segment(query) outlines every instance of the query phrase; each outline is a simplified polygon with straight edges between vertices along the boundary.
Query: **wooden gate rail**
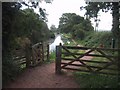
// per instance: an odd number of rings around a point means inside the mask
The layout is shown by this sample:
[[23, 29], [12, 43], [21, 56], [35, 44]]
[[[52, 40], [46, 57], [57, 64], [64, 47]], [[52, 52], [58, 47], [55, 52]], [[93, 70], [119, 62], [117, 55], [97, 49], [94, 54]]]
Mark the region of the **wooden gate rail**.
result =
[[[92, 54], [88, 54], [85, 56], [90, 56], [101, 57], [105, 57], [106, 56], [112, 58], [116, 58], [116, 56], [108, 55], [98, 55]], [[73, 55], [83, 55], [85, 54], [77, 53], [70, 53]], [[69, 53], [63, 52], [61, 53], [65, 55], [71, 55]]]
[[[79, 71], [83, 71], [87, 72], [96, 73], [107, 74], [114, 75], [118, 74], [117, 64], [118, 60], [118, 56], [113, 55], [113, 53], [118, 52], [120, 49], [117, 49], [113, 48], [115, 49], [105, 48], [94, 48], [86, 47], [66, 46], [62, 46], [61, 44], [58, 46], [56, 46], [56, 72], [57, 74], [61, 73], [61, 69], [66, 69]], [[85, 60], [82, 58], [86, 56], [91, 56], [92, 58], [97, 57], [101, 57], [101, 59], [104, 58], [107, 60], [105, 61], [96, 61], [92, 59], [90, 60]], [[80, 51], [81, 50], [85, 52], [83, 53], [73, 52], [70, 50], [76, 50]], [[112, 53], [112, 55], [106, 54], [107, 51], [108, 53], [108, 51]], [[100, 54], [95, 54], [95, 50], [98, 53]], [[74, 66], [78, 68], [74, 68], [70, 66]], [[67, 57], [65, 56], [69, 56], [67, 55], [71, 56], [72, 57]], [[95, 64], [97, 65], [94, 65]]]
[[13, 59], [15, 64], [16, 63], [20, 68], [21, 65], [26, 64], [26, 57], [24, 56], [20, 56], [18, 57], [14, 57]]
[[43, 61], [43, 55], [42, 51], [43, 53], [43, 48], [41, 47], [43, 47], [42, 43], [38, 43], [32, 46], [32, 63], [30, 63], [34, 66], [42, 61]]
[[32, 60], [31, 64], [32, 62], [31, 66], [34, 66], [40, 63], [41, 62], [48, 60], [49, 60], [49, 45], [45, 43], [38, 43], [32, 46]]
[[[28, 67], [33, 66], [35, 66], [41, 62], [49, 60], [49, 45], [48, 44], [44, 42], [45, 43], [38, 43], [34, 45], [31, 47], [30, 45], [28, 46], [26, 45], [25, 49], [22, 48], [18, 50], [14, 50], [14, 54], [13, 59], [15, 64], [17, 64], [21, 69], [21, 67], [24, 68]], [[24, 64], [24, 67], [23, 66]]]

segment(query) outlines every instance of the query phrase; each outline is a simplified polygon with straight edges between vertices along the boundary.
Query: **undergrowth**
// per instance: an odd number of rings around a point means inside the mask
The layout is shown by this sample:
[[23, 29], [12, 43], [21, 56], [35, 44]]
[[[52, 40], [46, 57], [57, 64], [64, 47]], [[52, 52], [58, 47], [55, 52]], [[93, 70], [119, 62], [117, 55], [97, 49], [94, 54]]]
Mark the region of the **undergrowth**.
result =
[[80, 86], [80, 88], [117, 88], [118, 82], [118, 77], [116, 76], [106, 75], [98, 74], [94, 74], [88, 73], [90, 74], [83, 72], [75, 72], [74, 75], [74, 77], [76, 81]]
[[[112, 38], [114, 38], [115, 39], [112, 34], [112, 32], [108, 31], [102, 31], [100, 32], [94, 32], [87, 36], [82, 42], [82, 43], [84, 46], [93, 47], [99, 47], [101, 43], [103, 45], [104, 45], [105, 48], [111, 48]], [[116, 44], [115, 45], [116, 47]]]
[[51, 52], [49, 56], [49, 60], [50, 62], [54, 62], [55, 60], [55, 56], [56, 58], [55, 54], [56, 56], [55, 52], [56, 51], [52, 52]]

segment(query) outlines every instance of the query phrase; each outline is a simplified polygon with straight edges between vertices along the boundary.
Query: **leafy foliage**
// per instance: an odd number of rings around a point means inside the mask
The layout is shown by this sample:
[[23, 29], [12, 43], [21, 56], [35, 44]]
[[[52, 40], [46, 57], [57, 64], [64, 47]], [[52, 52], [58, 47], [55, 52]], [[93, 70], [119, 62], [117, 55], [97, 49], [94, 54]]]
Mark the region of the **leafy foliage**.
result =
[[21, 2], [20, 5], [24, 5], [28, 7], [29, 8], [35, 9], [38, 8], [39, 10], [39, 14], [42, 20], [44, 20], [46, 23], [48, 21], [46, 16], [49, 14], [47, 14], [45, 9], [41, 8], [39, 4], [43, 1], [47, 3], [52, 3], [52, 0], [39, 0], [39, 2], [36, 0], [32, 1], [27, 1], [29, 2], [25, 1], [27, 2]]
[[[13, 22], [12, 27], [12, 28], [14, 35], [17, 35], [14, 37], [28, 37], [30, 39], [32, 44], [34, 44], [38, 42], [40, 42], [44, 40], [48, 39], [49, 31], [47, 26], [45, 22], [40, 19], [38, 14], [34, 13], [34, 10], [32, 9], [27, 9], [23, 10], [20, 10], [19, 13], [17, 13]], [[44, 33], [45, 32], [47, 33]]]
[[54, 33], [59, 33], [59, 32], [55, 25], [51, 25], [50, 30]]
[[17, 14], [19, 9], [20, 8], [16, 7], [17, 3], [2, 3], [2, 12], [3, 10], [2, 15], [2, 28], [3, 26], [2, 30], [3, 28], [2, 37], [2, 47], [3, 45], [2, 50], [2, 58], [3, 56], [2, 61], [2, 68], [3, 66], [2, 70], [2, 74], [3, 78], [2, 78], [3, 80], [2, 81], [4, 86], [4, 83], [6, 83], [6, 81], [14, 77], [16, 75], [14, 74], [18, 72], [17, 68], [18, 69], [14, 64], [13, 66], [12, 57], [11, 58], [12, 54], [11, 51], [15, 45], [14, 34], [12, 33], [13, 29], [12, 31], [12, 25], [16, 12]]
[[13, 58], [14, 54], [13, 52], [15, 49], [22, 48], [25, 50], [25, 47], [26, 43], [32, 44], [40, 42], [46, 40], [50, 37], [49, 30], [46, 23], [42, 20], [41, 19], [39, 15], [35, 13], [33, 9], [28, 9], [22, 10], [20, 9], [21, 5], [20, 3], [12, 2], [3, 2], [2, 5], [2, 25], [3, 29], [2, 34], [2, 58], [2, 70], [3, 82], [3, 86], [9, 80], [14, 79], [14, 77], [18, 74], [19, 74], [20, 69], [14, 62]]
[[84, 9], [82, 8], [86, 9], [86, 13], [84, 14], [88, 17], [86, 18], [95, 18], [95, 22], [97, 23], [98, 17], [98, 13], [101, 9], [103, 12], [108, 12], [110, 9], [112, 12], [113, 20], [113, 24], [112, 27], [113, 25], [112, 30], [113, 34], [118, 40], [118, 48], [120, 48], [119, 44], [120, 46], [120, 41], [119, 43], [120, 39], [119, 41], [120, 36], [119, 23], [119, 17], [120, 19], [119, 15], [120, 17], [119, 12], [119, 7], [120, 9], [119, 4], [119, 2], [90, 2], [86, 4], [88, 5], [84, 7], [80, 7], [80, 9]]
[[[99, 32], [93, 32], [86, 37], [83, 41], [84, 45], [90, 47], [99, 47], [101, 44], [104, 45], [104, 48], [111, 48], [112, 38], [114, 38], [115, 40], [115, 38], [112, 33], [113, 32], [107, 31], [103, 31]], [[116, 39], [115, 47], [117, 47], [117, 41]]]
[[[98, 17], [98, 13], [101, 9], [103, 12], [108, 12], [108, 10], [111, 10], [113, 6], [111, 2], [90, 2], [86, 4], [88, 5], [84, 7], [86, 10], [85, 16], [86, 14], [88, 18], [92, 18], [96, 17], [97, 18]], [[83, 9], [83, 7], [80, 8]]]
[[75, 38], [79, 38], [83, 39], [85, 34], [85, 32], [92, 31], [93, 31], [93, 28], [89, 19], [84, 19], [84, 17], [82, 17], [78, 15], [77, 15], [74, 13], [64, 13], [60, 19], [59, 24], [59, 28], [58, 29], [63, 33], [71, 33], [72, 37]]
[[71, 32], [72, 34], [73, 39], [74, 37], [79, 38], [82, 40], [82, 38], [83, 40], [85, 36], [85, 32], [83, 28], [82, 24], [76, 24], [78, 25], [74, 25], [72, 29], [73, 29], [73, 32]]

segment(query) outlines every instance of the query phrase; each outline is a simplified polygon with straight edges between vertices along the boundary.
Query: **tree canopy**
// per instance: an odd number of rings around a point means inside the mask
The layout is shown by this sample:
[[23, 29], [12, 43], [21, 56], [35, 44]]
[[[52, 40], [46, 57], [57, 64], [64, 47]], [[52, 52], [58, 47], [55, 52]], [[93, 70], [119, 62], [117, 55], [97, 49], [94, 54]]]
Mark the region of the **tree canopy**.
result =
[[83, 34], [86, 30], [86, 32], [91, 31], [93, 31], [93, 28], [90, 20], [88, 19], [84, 19], [84, 17], [82, 17], [78, 15], [77, 15], [74, 13], [64, 13], [60, 19], [59, 24], [59, 28], [58, 28], [61, 32], [66, 33], [71, 33], [73, 37], [73, 38], [78, 37], [83, 37], [82, 34], [85, 35]]
[[84, 6], [80, 7], [81, 11], [82, 9], [86, 9], [86, 13], [85, 14], [87, 18], [95, 18], [95, 22], [97, 22], [98, 18], [98, 13], [101, 9], [104, 13], [105, 12], [111, 11], [112, 12], [113, 20], [113, 24], [112, 31], [116, 38], [119, 38], [120, 37], [119, 26], [119, 3], [117, 2], [91, 2], [87, 3], [87, 6], [83, 7]]

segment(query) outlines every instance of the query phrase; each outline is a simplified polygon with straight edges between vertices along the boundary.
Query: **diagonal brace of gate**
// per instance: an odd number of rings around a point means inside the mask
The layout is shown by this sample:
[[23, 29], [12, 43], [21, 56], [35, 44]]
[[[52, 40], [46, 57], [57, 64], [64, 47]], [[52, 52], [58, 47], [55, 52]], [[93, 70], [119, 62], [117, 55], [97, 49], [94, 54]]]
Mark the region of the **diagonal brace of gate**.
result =
[[91, 52], [95, 50], [93, 49], [92, 49], [86, 52], [85, 54], [78, 57], [77, 57], [67, 49], [64, 47], [62, 47], [62, 48], [72, 55], [75, 59], [76, 60], [73, 60], [62, 66], [61, 68], [63, 68], [68, 65], [74, 63], [72, 62], [78, 61], [91, 71], [94, 71], [90, 68], [92, 67], [87, 66], [84, 62], [79, 59], [83, 57], [84, 57], [84, 56], [89, 54]]
[[101, 53], [103, 55], [109, 60], [112, 62], [114, 62], [110, 57], [106, 57], [108, 56], [103, 52], [102, 51], [97, 49], [97, 51]]
[[111, 65], [115, 64], [115, 61], [112, 61], [114, 60], [109, 57], [107, 57], [107, 55], [103, 52], [100, 50], [96, 50], [99, 52], [107, 58], [110, 62], [105, 65], [105, 66], [100, 68], [94, 71], [97, 72], [110, 66]]

